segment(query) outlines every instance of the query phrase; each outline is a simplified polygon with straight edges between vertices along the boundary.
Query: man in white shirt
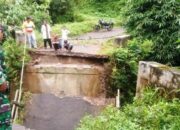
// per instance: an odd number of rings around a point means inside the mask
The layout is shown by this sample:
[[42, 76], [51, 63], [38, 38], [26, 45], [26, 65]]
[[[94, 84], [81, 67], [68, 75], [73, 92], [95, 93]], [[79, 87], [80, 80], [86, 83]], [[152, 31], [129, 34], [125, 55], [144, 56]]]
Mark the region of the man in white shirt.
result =
[[47, 21], [44, 20], [44, 21], [41, 27], [41, 31], [44, 43], [44, 47], [46, 50], [47, 46], [47, 42], [49, 45], [51, 49], [52, 47], [51, 39], [51, 35], [50, 32], [51, 34], [51, 29], [49, 23], [48, 25]]
[[62, 37], [61, 46], [64, 47], [64, 42], [68, 40], [68, 34], [70, 33], [69, 29], [68, 31], [66, 27], [63, 27], [61, 31], [62, 35]]

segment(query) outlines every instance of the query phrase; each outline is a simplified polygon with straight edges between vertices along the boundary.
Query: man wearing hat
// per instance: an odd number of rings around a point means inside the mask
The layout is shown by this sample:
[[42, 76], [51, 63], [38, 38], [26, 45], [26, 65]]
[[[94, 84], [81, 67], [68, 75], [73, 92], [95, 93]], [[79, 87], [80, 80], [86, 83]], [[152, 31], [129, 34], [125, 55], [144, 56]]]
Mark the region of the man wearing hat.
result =
[[31, 18], [32, 17], [27, 17], [25, 21], [23, 23], [23, 27], [22, 25], [24, 33], [26, 34], [26, 38], [29, 45], [29, 48], [37, 48], [35, 34], [34, 32], [35, 26]]

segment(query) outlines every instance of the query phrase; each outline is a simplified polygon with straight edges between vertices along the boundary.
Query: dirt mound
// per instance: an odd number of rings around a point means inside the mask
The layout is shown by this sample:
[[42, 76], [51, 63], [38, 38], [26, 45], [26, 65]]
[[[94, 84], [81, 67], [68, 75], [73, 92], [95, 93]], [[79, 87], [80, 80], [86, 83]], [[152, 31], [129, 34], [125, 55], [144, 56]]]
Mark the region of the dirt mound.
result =
[[32, 99], [31, 104], [28, 105], [26, 110], [27, 110], [26, 116], [25, 119], [25, 126], [32, 129], [39, 130], [74, 130], [83, 116], [87, 114], [94, 114], [98, 112], [99, 111], [99, 107], [91, 105], [91, 104], [81, 98], [75, 97], [69, 97], [59, 98], [51, 94], [35, 94]]

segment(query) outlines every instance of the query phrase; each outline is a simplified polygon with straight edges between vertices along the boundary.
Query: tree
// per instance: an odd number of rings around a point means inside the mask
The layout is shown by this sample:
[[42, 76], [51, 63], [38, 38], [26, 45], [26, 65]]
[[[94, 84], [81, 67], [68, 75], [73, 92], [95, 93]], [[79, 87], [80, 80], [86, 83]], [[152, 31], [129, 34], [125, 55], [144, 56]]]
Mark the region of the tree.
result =
[[22, 24], [23, 20], [28, 16], [32, 16], [34, 20], [37, 27], [38, 28], [40, 27], [42, 20], [46, 18], [48, 20], [50, 20], [49, 14], [47, 10], [47, 6], [42, 4], [43, 5], [39, 5], [35, 2], [31, 2], [27, 0], [22, 0], [24, 1], [19, 0], [16, 4], [12, 2], [7, 1], [1, 2], [0, 0], [0, 4], [3, 6], [0, 6], [0, 22], [1, 22], [8, 25], [10, 24], [14, 24], [18, 26]]
[[153, 41], [154, 42], [153, 49], [154, 50], [150, 58], [161, 63], [167, 63], [173, 65], [180, 65], [180, 50], [179, 46], [180, 42], [177, 42], [180, 35], [179, 30], [180, 25], [179, 18], [179, 11], [180, 3], [176, 0], [131, 0], [127, 2], [127, 8], [124, 14], [125, 19], [125, 26], [128, 31], [134, 36], [141, 37], [139, 38], [145, 39], [149, 39]]
[[74, 10], [73, 5], [74, 1], [70, 0], [52, 0], [50, 3], [49, 8], [49, 12], [51, 17], [51, 21], [52, 19], [53, 23], [64, 22], [68, 21], [70, 22], [74, 21]]

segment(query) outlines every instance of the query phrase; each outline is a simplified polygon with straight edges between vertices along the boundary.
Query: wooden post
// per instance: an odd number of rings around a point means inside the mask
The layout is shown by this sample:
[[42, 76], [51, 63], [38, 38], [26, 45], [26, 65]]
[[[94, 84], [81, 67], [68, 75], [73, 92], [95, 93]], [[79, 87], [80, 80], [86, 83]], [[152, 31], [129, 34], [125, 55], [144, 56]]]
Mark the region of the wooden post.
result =
[[120, 89], [117, 90], [116, 103], [116, 107], [119, 108], [120, 108]]

